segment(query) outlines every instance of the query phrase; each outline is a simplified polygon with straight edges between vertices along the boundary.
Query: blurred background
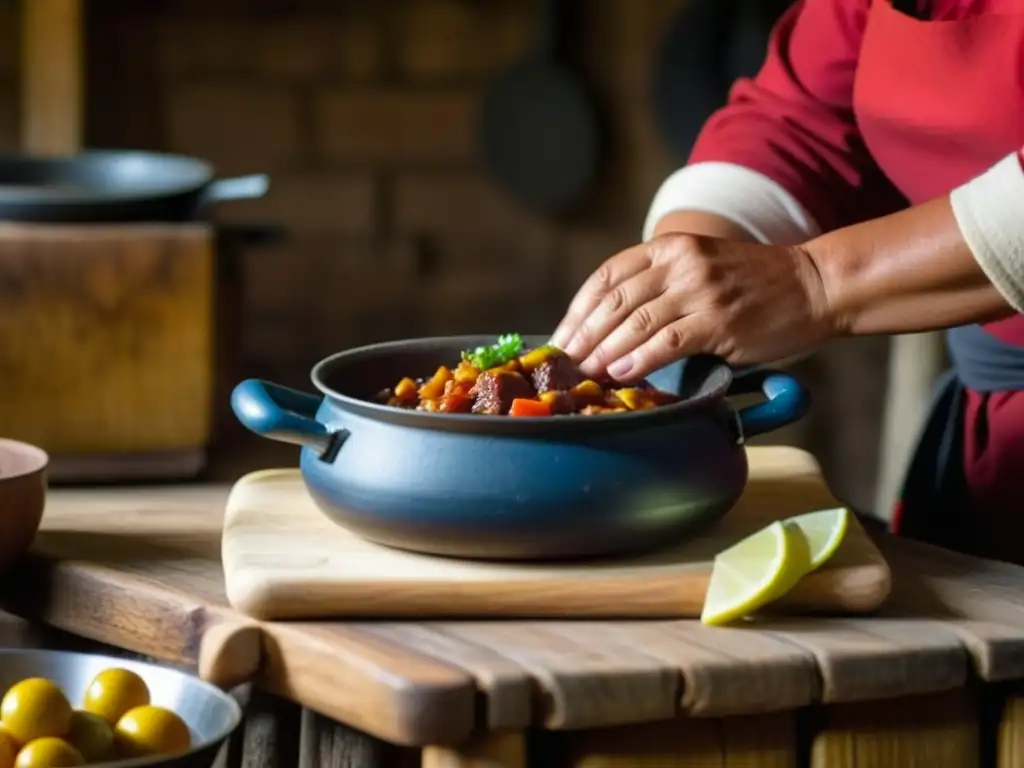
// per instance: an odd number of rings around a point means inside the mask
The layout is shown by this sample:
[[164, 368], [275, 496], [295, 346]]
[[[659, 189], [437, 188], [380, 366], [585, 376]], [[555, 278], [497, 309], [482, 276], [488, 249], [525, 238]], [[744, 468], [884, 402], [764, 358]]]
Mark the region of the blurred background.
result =
[[[660, 182], [683, 161], [684, 129], [670, 142], [656, 104], [659, 69], [670, 65], [665, 34], [691, 24], [690, 50], [705, 42], [698, 57], [677, 50], [678, 72], [669, 76], [696, 93], [681, 119], [698, 124], [725, 94], [721, 83], [763, 56], [764, 9], [716, 0], [728, 24], [699, 15], [695, 0], [589, 0], [567, 13], [561, 36], [567, 66], [586, 84], [602, 140], [591, 178], [563, 211], [528, 205], [481, 159], [480, 110], [496, 76], [529, 51], [541, 30], [538, 4], [524, 0], [148, 0], [97, 0], [83, 4], [83, 147], [137, 148], [179, 153], [209, 160], [221, 175], [266, 172], [272, 181], [264, 199], [220, 205], [214, 219], [216, 227], [278, 227], [282, 236], [263, 242], [244, 237], [215, 253], [232, 264], [217, 274], [237, 290], [218, 291], [214, 323], [231, 316], [230, 350], [217, 361], [223, 381], [254, 375], [302, 385], [317, 359], [346, 347], [386, 339], [454, 333], [551, 330], [577, 286], [602, 260], [637, 241], [647, 205]], [[808, 447], [821, 459], [837, 493], [862, 509], [873, 505], [887, 364], [886, 339], [834, 342], [794, 368], [814, 391], [815, 407], [807, 421], [769, 440]], [[17, 151], [25, 145], [22, 3], [0, 0], [0, 151]], [[221, 389], [209, 406], [218, 411], [227, 406]], [[3, 246], [0, 242], [0, 286], [4, 280]]]

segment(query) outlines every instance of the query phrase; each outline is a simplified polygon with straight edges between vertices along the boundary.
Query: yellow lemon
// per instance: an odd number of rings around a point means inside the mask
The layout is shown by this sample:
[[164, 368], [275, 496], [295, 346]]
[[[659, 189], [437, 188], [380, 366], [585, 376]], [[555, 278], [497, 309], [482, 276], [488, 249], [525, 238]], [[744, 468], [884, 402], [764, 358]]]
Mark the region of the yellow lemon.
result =
[[115, 755], [114, 744], [114, 735], [111, 726], [100, 716], [89, 712], [81, 711], [75, 711], [72, 716], [70, 728], [66, 740], [77, 749], [87, 762], [92, 763], [104, 762], [114, 759]]
[[52, 682], [43, 678], [30, 678], [21, 681], [10, 688], [0, 702], [0, 720], [5, 728], [19, 743], [24, 744], [43, 737], [62, 737], [66, 735], [70, 726], [72, 709], [62, 691]]
[[16, 759], [15, 768], [73, 768], [86, 765], [85, 759], [74, 747], [63, 739], [51, 737], [44, 737], [30, 742], [23, 747]]
[[6, 729], [0, 728], [0, 768], [14, 768], [16, 757], [19, 751], [20, 745], [17, 741]]
[[134, 757], [177, 754], [187, 751], [191, 745], [191, 737], [187, 725], [176, 713], [161, 707], [148, 705], [137, 707], [128, 711], [118, 722], [115, 729], [115, 735], [119, 750], [127, 757]]
[[98, 715], [113, 727], [127, 711], [133, 708], [150, 704], [150, 693], [144, 680], [138, 675], [130, 670], [119, 668], [112, 668], [100, 672], [92, 681], [86, 691], [82, 707], [85, 711]]

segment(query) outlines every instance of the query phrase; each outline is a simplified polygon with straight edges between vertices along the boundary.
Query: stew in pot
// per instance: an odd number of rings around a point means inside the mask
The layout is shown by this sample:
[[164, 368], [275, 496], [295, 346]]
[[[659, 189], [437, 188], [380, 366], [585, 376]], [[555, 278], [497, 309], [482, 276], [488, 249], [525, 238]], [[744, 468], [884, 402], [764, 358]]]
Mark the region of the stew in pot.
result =
[[394, 407], [445, 413], [467, 413], [521, 417], [541, 417], [572, 414], [589, 415], [630, 412], [648, 409], [680, 401], [676, 396], [658, 389], [646, 382], [626, 385], [610, 380], [597, 381], [586, 378], [571, 359], [554, 346], [543, 346], [526, 350], [518, 333], [499, 336], [495, 344], [463, 352], [461, 360], [453, 367], [442, 365], [428, 378], [404, 377], [393, 387], [380, 392], [379, 401]]

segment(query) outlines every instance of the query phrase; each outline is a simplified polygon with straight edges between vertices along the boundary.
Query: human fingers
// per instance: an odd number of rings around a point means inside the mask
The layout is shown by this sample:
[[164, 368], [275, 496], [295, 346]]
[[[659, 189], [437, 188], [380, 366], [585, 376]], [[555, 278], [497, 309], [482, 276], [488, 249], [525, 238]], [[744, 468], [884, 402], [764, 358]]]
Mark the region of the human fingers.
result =
[[552, 336], [551, 343], [562, 349], [567, 346], [583, 322], [601, 301], [607, 293], [624, 281], [640, 273], [651, 264], [646, 246], [641, 245], [621, 252], [607, 260], [585, 281], [572, 300], [563, 319]]
[[582, 371], [590, 377], [599, 376], [608, 372], [608, 366], [638, 348], [662, 329], [681, 318], [681, 298], [672, 292], [663, 292], [652, 300], [633, 309], [617, 326], [613, 328], [580, 365]]
[[706, 346], [710, 335], [701, 319], [696, 315], [689, 315], [663, 326], [647, 340], [631, 351], [611, 362], [607, 367], [608, 375], [617, 380], [626, 381], [639, 379], [681, 358], [701, 352]]
[[658, 298], [665, 290], [664, 270], [650, 268], [621, 283], [607, 293], [582, 322], [564, 350], [575, 361], [585, 361], [605, 339], [611, 333], [632, 315], [635, 311]]

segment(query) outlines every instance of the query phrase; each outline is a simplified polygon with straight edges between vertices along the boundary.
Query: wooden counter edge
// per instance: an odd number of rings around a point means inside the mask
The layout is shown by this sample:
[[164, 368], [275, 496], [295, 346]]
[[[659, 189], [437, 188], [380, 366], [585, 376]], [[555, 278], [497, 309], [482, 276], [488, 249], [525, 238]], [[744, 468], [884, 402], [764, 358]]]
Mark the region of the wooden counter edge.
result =
[[[209, 657], [211, 645], [228, 651], [239, 648], [237, 642], [216, 642], [203, 647], [204, 636], [214, 630], [220, 637], [250, 636], [233, 630], [242, 627], [258, 627], [262, 640], [258, 675], [252, 682], [264, 689], [389, 742], [409, 746], [458, 744], [471, 734], [476, 724], [476, 681], [465, 671], [417, 652], [344, 627], [302, 623], [278, 624], [254, 621], [225, 606], [207, 604], [178, 590], [96, 563], [61, 563], [31, 552], [0, 580], [0, 610], [74, 635], [198, 671], [202, 667], [238, 678], [238, 662]], [[140, 594], [125, 596], [134, 585]]]

